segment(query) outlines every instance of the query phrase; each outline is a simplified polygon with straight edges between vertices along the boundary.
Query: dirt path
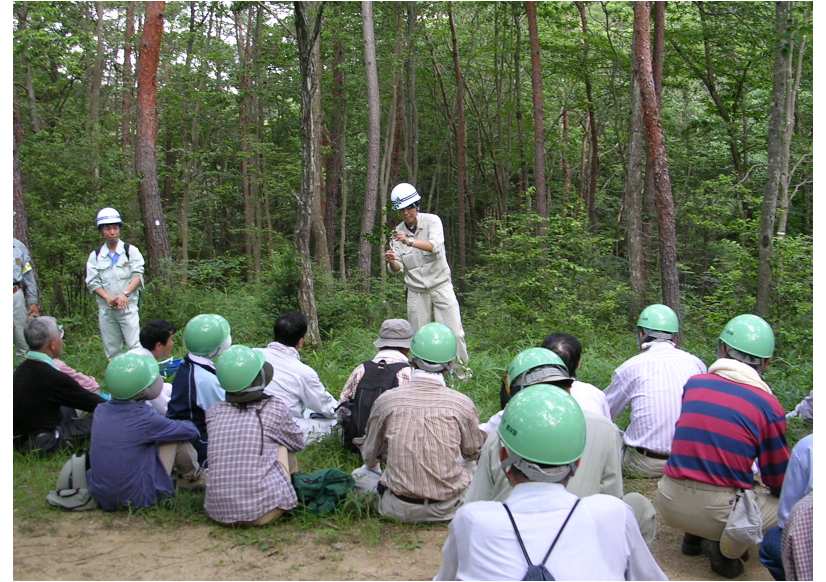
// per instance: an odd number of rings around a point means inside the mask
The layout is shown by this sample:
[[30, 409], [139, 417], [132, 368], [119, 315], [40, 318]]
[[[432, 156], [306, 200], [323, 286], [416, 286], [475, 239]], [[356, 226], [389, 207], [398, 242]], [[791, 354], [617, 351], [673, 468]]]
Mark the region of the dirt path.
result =
[[[448, 529], [443, 525], [413, 527], [375, 521], [366, 530], [356, 525], [349, 531], [325, 527], [310, 531], [287, 522], [259, 530], [231, 530], [209, 525], [193, 525], [171, 529], [147, 524], [143, 519], [125, 514], [107, 515], [94, 511], [89, 514], [64, 514], [48, 525], [14, 524], [13, 569], [15, 579], [91, 580], [104, 579], [140, 580], [258, 580], [291, 579], [316, 580], [429, 580], [437, 572], [441, 559], [441, 548]], [[682, 556], [679, 549], [682, 535], [658, 521], [658, 533], [652, 552], [663, 570], [672, 580], [722, 580], [709, 570], [707, 558]], [[760, 565], [754, 548], [741, 580], [771, 580], [770, 574]], [[648, 485], [640, 488], [650, 494]]]

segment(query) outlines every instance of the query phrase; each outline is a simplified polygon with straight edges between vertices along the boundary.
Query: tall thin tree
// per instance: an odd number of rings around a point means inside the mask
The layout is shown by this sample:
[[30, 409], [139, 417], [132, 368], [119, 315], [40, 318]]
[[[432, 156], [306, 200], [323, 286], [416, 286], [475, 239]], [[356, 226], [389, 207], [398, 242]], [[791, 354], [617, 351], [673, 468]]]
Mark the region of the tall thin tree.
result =
[[364, 44], [364, 57], [367, 81], [368, 121], [368, 132], [367, 139], [368, 147], [367, 174], [361, 225], [361, 235], [358, 265], [364, 279], [364, 284], [368, 289], [371, 272], [372, 251], [370, 241], [364, 237], [370, 234], [374, 227], [379, 176], [380, 134], [380, 111], [378, 77], [376, 61], [376, 48], [373, 21], [373, 3], [369, 0], [363, 0], [361, 4]]
[[466, 206], [467, 184], [466, 153], [466, 126], [464, 102], [465, 82], [460, 64], [455, 22], [452, 9], [452, 5], [448, 2], [448, 14], [450, 27], [452, 54], [456, 86], [455, 107], [456, 113], [455, 134], [455, 140], [457, 167], [457, 213], [459, 272], [459, 277], [463, 282], [466, 269]]
[[544, 218], [548, 218], [547, 192], [545, 174], [545, 146], [544, 123], [544, 98], [541, 65], [540, 49], [537, 22], [536, 2], [528, 1], [525, 3], [528, 19], [530, 42], [533, 100], [534, 136], [534, 178], [536, 193], [536, 210]]

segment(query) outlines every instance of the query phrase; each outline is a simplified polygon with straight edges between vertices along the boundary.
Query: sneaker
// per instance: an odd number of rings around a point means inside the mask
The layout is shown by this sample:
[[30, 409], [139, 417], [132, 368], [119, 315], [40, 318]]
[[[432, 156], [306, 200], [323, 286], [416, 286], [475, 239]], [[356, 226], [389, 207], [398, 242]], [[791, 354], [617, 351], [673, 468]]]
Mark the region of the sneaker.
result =
[[701, 545], [703, 553], [709, 558], [712, 571], [723, 577], [730, 579], [736, 578], [742, 574], [744, 570], [743, 562], [739, 559], [733, 559], [725, 557], [721, 552], [719, 542], [703, 539]]
[[689, 556], [697, 556], [702, 554], [702, 547], [701, 543], [703, 538], [689, 533], [685, 533], [682, 541], [681, 550], [682, 554]]

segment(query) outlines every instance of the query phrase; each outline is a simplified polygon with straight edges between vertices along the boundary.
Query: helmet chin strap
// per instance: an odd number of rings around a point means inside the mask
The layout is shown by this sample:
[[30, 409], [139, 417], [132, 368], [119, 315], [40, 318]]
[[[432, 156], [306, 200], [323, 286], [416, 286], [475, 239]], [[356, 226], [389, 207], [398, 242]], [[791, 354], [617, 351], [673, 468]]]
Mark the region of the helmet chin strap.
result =
[[508, 451], [508, 457], [502, 462], [501, 467], [506, 474], [511, 466], [517, 469], [527, 477], [529, 481], [535, 482], [552, 483], [559, 483], [574, 475], [577, 467], [576, 462], [564, 465], [542, 468], [536, 464], [526, 460]]
[[432, 373], [440, 373], [450, 369], [450, 364], [445, 364], [433, 363], [427, 362], [419, 358], [413, 357], [413, 362], [416, 368]]

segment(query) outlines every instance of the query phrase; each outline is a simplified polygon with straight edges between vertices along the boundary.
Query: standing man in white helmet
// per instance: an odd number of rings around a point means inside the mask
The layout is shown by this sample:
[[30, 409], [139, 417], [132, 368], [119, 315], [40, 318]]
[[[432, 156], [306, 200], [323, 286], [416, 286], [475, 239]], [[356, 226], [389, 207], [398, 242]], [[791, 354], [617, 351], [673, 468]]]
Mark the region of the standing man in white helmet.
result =
[[88, 257], [86, 269], [86, 284], [89, 291], [97, 296], [100, 332], [106, 355], [110, 359], [119, 353], [138, 347], [140, 329], [138, 309], [139, 288], [143, 286], [144, 260], [139, 250], [134, 246], [120, 240], [120, 232], [122, 224], [121, 214], [113, 208], [107, 207], [99, 211], [96, 218], [96, 225], [105, 243], [98, 249], [92, 251]]
[[[443, 227], [440, 218], [434, 214], [419, 212], [421, 197], [413, 185], [401, 182], [391, 191], [391, 202], [394, 209], [401, 212], [403, 219], [396, 227], [390, 249], [385, 252], [385, 259], [388, 269], [394, 273], [403, 272], [407, 289], [407, 318], [415, 331], [431, 321], [443, 323], [453, 331], [457, 341], [457, 360], [463, 366], [467, 364], [468, 356], [458, 301], [451, 282], [451, 273], [445, 252]], [[459, 369], [460, 376], [467, 371]]]

